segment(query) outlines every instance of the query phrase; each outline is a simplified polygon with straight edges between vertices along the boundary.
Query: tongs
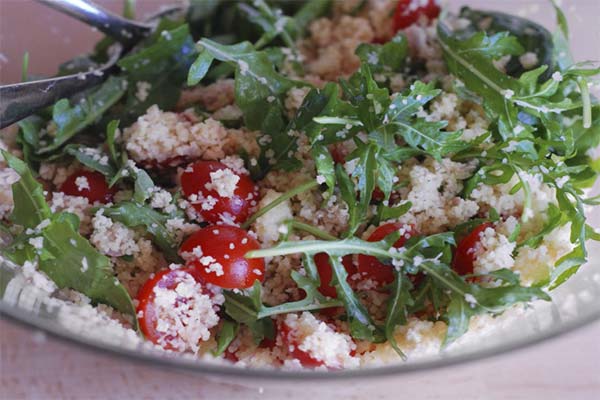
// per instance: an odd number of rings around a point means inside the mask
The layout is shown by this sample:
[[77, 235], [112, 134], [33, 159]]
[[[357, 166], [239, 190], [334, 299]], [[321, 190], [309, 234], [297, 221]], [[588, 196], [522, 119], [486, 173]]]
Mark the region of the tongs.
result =
[[26, 117], [62, 98], [69, 97], [84, 90], [99, 84], [105, 80], [109, 71], [115, 67], [118, 60], [144, 38], [154, 30], [159, 17], [181, 11], [181, 7], [172, 7], [164, 8], [145, 22], [140, 22], [129, 20], [107, 11], [86, 0], [36, 0], [39, 2], [68, 15], [96, 28], [116, 41], [108, 50], [108, 62], [86, 72], [15, 84], [0, 86], [0, 129]]

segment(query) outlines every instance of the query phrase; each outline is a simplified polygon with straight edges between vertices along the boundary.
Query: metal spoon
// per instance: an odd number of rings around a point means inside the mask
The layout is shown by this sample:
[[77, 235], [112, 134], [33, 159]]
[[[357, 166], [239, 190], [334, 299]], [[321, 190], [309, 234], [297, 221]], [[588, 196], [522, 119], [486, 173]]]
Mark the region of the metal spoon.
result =
[[24, 118], [40, 109], [48, 106], [62, 98], [69, 97], [77, 93], [101, 83], [105, 78], [110, 69], [114, 67], [119, 58], [143, 38], [152, 32], [154, 25], [151, 21], [155, 20], [159, 17], [182, 9], [179, 7], [167, 8], [150, 18], [147, 23], [131, 21], [102, 9], [90, 2], [82, 0], [38, 0], [39, 2], [59, 11], [76, 18], [83, 22], [96, 28], [117, 41], [109, 50], [109, 60], [104, 64], [87, 72], [22, 83], [0, 86], [0, 129]]

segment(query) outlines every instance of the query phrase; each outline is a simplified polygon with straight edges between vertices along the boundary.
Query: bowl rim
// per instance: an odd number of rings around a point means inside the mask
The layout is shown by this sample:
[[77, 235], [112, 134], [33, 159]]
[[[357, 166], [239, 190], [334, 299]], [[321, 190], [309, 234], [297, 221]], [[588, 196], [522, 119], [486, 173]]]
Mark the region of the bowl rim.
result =
[[57, 326], [38, 316], [0, 302], [0, 319], [9, 320], [21, 326], [37, 329], [64, 343], [76, 345], [80, 348], [98, 353], [109, 354], [141, 365], [165, 368], [207, 375], [245, 379], [262, 379], [266, 381], [307, 381], [311, 380], [328, 381], [338, 381], [359, 378], [391, 377], [463, 364], [498, 356], [524, 348], [540, 344], [600, 321], [600, 308], [549, 329], [511, 341], [480, 350], [453, 355], [438, 359], [427, 359], [382, 366], [340, 370], [320, 371], [306, 369], [298, 370], [255, 368], [241, 368], [237, 366], [206, 362], [184, 358], [176, 355], [158, 356], [157, 353], [144, 352], [137, 349], [126, 348], [82, 336], [57, 327]]

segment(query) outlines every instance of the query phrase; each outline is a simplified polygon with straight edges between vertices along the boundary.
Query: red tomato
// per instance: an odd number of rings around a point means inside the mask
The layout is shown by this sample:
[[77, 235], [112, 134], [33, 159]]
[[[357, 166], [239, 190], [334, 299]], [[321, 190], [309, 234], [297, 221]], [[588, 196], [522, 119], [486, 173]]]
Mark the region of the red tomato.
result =
[[371, 200], [377, 202], [383, 201], [385, 197], [385, 195], [383, 191], [377, 187], [375, 187], [372, 193], [372, 195]]
[[345, 163], [346, 151], [342, 146], [343, 145], [337, 145], [333, 144], [335, 145], [330, 146], [330, 152], [333, 160], [335, 164], [343, 164]]
[[474, 262], [476, 257], [474, 253], [475, 247], [480, 240], [480, 234], [489, 227], [493, 227], [493, 223], [487, 222], [476, 227], [466, 236], [459, 242], [454, 253], [452, 263], [452, 267], [458, 274], [463, 275], [472, 274], [474, 270]]
[[[265, 266], [263, 259], [254, 258], [254, 259], [245, 258], [246, 253], [260, 248], [259, 243], [244, 230], [235, 226], [223, 225], [203, 228], [191, 235], [180, 247], [180, 252], [187, 260], [186, 266], [195, 268], [204, 281], [228, 289], [242, 289], [251, 287], [255, 280], [263, 281]], [[197, 247], [202, 251], [201, 256], [197, 257], [192, 255]]]
[[[164, 332], [157, 331], [157, 320], [155, 298], [155, 288], [159, 287], [170, 290], [174, 290], [183, 277], [191, 276], [196, 282], [201, 282], [197, 274], [194, 269], [184, 268], [183, 269], [173, 270], [168, 269], [159, 271], [142, 286], [137, 295], [138, 305], [136, 309], [140, 328], [146, 338], [156, 344], [158, 344], [169, 350], [178, 350], [168, 343], [176, 338], [171, 336], [166, 336]], [[185, 299], [180, 300], [185, 301]]]
[[[361, 275], [371, 279], [381, 285], [388, 284], [394, 281], [393, 266], [384, 264], [375, 257], [366, 255], [360, 254], [358, 258], [358, 271]], [[390, 234], [404, 228], [405, 232], [394, 244], [394, 248], [402, 248], [407, 239], [414, 235], [412, 226], [397, 222], [395, 223], [390, 223], [379, 226], [370, 236], [367, 240], [370, 242], [380, 241]]]
[[298, 348], [299, 343], [293, 332], [287, 324], [282, 323], [279, 330], [282, 340], [284, 347], [288, 349], [289, 352], [292, 357], [298, 359], [302, 366], [312, 368], [324, 365], [324, 362], [313, 357], [307, 352], [302, 350]]
[[[198, 161], [188, 166], [181, 176], [181, 184], [184, 195], [188, 198], [195, 196], [199, 196], [198, 201], [193, 206], [205, 220], [212, 223], [216, 223], [222, 221], [231, 221], [235, 223], [241, 223], [245, 221], [258, 200], [258, 191], [253, 181], [248, 175], [235, 173], [224, 164], [213, 161]], [[216, 189], [206, 187], [211, 185], [212, 181], [211, 173], [214, 175], [218, 170], [229, 171], [239, 178], [232, 196], [220, 195]]]
[[394, 32], [408, 27], [418, 21], [420, 16], [422, 15], [426, 16], [429, 20], [436, 18], [440, 12], [440, 8], [437, 4], [436, 0], [427, 0], [426, 4], [422, 5], [425, 1], [421, 0], [399, 0], [393, 19], [393, 26]]
[[112, 201], [114, 195], [117, 189], [113, 188], [109, 188], [104, 176], [98, 172], [81, 169], [75, 172], [68, 177], [59, 188], [59, 191], [67, 195], [84, 197], [88, 199], [90, 203], [99, 202], [104, 204]]
[[[333, 298], [337, 298], [337, 293], [335, 287], [331, 286], [331, 282], [333, 274], [331, 265], [329, 259], [329, 255], [326, 253], [319, 253], [314, 256], [314, 259], [320, 280], [320, 285], [318, 289], [321, 294]], [[342, 258], [342, 263], [348, 275], [347, 281], [349, 281], [351, 276], [356, 272], [356, 270], [352, 262], [352, 256], [348, 255]]]

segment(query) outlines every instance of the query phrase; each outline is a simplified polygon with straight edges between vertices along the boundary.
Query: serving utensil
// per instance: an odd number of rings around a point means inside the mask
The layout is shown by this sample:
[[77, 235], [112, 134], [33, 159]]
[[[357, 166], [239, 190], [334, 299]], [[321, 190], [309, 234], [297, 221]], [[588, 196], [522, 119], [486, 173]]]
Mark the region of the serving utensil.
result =
[[156, 25], [156, 21], [162, 16], [181, 11], [181, 7], [171, 7], [165, 8], [145, 22], [132, 21], [105, 10], [86, 0], [37, 0], [37, 1], [58, 11], [75, 18], [101, 31], [116, 41], [108, 50], [108, 61], [101, 65], [86, 72], [21, 83], [0, 86], [0, 129], [26, 117], [37, 111], [54, 103], [61, 98], [69, 97], [84, 90], [99, 84], [104, 81], [111, 69], [115, 68], [117, 61], [133, 47], [152, 32]]

